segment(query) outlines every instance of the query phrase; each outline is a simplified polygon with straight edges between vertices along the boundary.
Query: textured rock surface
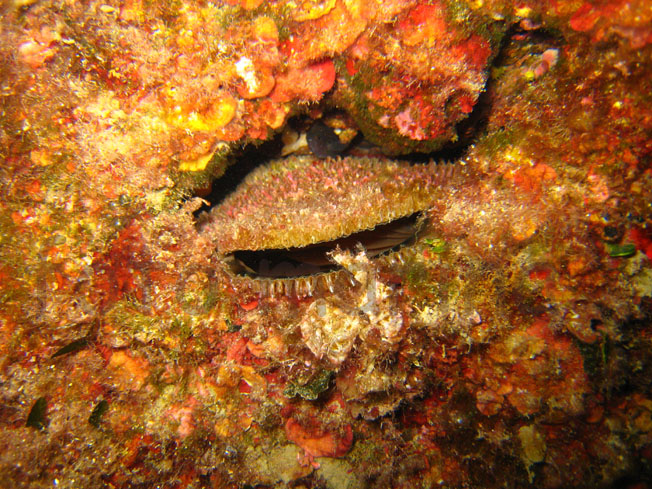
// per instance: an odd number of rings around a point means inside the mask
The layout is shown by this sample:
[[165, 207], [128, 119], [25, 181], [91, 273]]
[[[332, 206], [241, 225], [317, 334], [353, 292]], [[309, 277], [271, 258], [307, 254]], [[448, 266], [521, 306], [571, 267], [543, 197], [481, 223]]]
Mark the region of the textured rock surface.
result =
[[[14, 0], [0, 6], [0, 480], [10, 487], [143, 487], [234, 488], [593, 487], [643, 489], [652, 477], [652, 364], [651, 101], [652, 17], [648, 2], [376, 1], [367, 0], [183, 2], [61, 2]], [[292, 239], [349, 228], [348, 219], [375, 221], [404, 207], [423, 209], [424, 226], [404, 253], [375, 260], [356, 248], [331, 255], [342, 268], [337, 280], [315, 287], [308, 279], [270, 294], [226, 272], [222, 254], [240, 239], [225, 218], [208, 232], [198, 230], [196, 216], [210, 184], [218, 190], [227, 185], [219, 176], [244, 148], [264, 159], [278, 156], [265, 145], [253, 147], [289, 126], [291, 117], [324, 120], [338, 106], [348, 130], [366, 135], [349, 150], [364, 155], [434, 149], [456, 134], [470, 145], [444, 149], [467, 163], [459, 181], [432, 181], [430, 167], [383, 163], [389, 173], [353, 171], [345, 163], [319, 162], [319, 178], [256, 184], [244, 203], [264, 187], [283, 214], [231, 216], [253, 242], [284, 244], [281, 217], [300, 212], [303, 198], [332, 205], [319, 223], [308, 205], [310, 227], [294, 226]]]
[[482, 17], [460, 5], [451, 8], [444, 1], [428, 4], [420, 4], [405, 10], [391, 23], [385, 23], [363, 33], [343, 56], [340, 82], [337, 89], [336, 100], [352, 114], [369, 140], [379, 145], [387, 152], [400, 154], [416, 151], [434, 151], [457, 137], [456, 124], [466, 119], [475, 107], [487, 81], [490, 62], [496, 52], [505, 25]]

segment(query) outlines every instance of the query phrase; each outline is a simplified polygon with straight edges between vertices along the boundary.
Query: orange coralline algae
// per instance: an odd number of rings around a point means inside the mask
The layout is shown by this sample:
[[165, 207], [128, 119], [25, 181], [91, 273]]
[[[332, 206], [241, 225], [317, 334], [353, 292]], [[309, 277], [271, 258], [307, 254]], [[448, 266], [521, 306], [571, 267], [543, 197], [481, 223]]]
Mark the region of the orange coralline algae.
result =
[[266, 16], [256, 17], [253, 28], [256, 38], [264, 42], [269, 42], [278, 45], [279, 40], [279, 36], [278, 29], [275, 22], [270, 18]]
[[540, 193], [544, 185], [552, 184], [556, 180], [557, 175], [554, 169], [548, 165], [543, 163], [537, 163], [529, 167], [520, 168], [515, 172], [509, 172], [505, 174], [506, 178], [512, 181], [524, 191], [535, 195]]
[[269, 97], [275, 102], [287, 102], [297, 98], [304, 101], [318, 101], [326, 92], [332, 88], [335, 80], [335, 68], [332, 60], [328, 59], [321, 62], [315, 63], [303, 68], [297, 69], [293, 69], [286, 73], [278, 75], [276, 86]]
[[266, 99], [261, 101], [258, 107], [258, 112], [263, 119], [266, 125], [273, 129], [277, 129], [281, 127], [285, 121], [290, 109], [287, 105], [276, 103], [268, 99]]
[[246, 10], [252, 10], [257, 8], [261, 6], [265, 0], [226, 0], [226, 3], [230, 5], [237, 5]]
[[452, 45], [451, 52], [455, 58], [464, 59], [468, 62], [471, 67], [477, 70], [482, 70], [486, 68], [487, 64], [493, 53], [490, 43], [485, 39], [477, 35], [473, 34], [466, 39], [455, 46]]
[[298, 445], [305, 450], [307, 454], [313, 457], [343, 457], [351, 448], [353, 440], [353, 433], [350, 425], [345, 425], [342, 427], [327, 427], [315, 419], [311, 419], [302, 423], [298, 422], [293, 418], [289, 418], [285, 424], [285, 432], [287, 439]]
[[40, 67], [47, 61], [53, 58], [56, 52], [56, 49], [50, 48], [49, 44], [42, 43], [35, 41], [27, 41], [18, 47], [18, 52], [20, 60], [25, 63], [31, 68], [35, 69]]
[[652, 42], [652, 31], [650, 27], [652, 20], [652, 13], [645, 0], [619, 0], [611, 2], [584, 2], [573, 12], [568, 22], [573, 31], [583, 33], [590, 33], [594, 42], [599, 42], [614, 33], [628, 40], [632, 49], [638, 49]]
[[238, 87], [238, 93], [242, 98], [249, 99], [260, 98], [269, 94], [272, 90], [275, 84], [275, 80], [271, 70], [265, 69], [255, 71], [250, 61], [245, 58], [241, 58], [236, 64], [238, 72], [243, 79], [244, 83]]
[[577, 10], [570, 19], [570, 26], [577, 31], [583, 32], [591, 30], [599, 19], [601, 15], [599, 10], [590, 3], [583, 3]]
[[108, 253], [95, 259], [94, 264], [97, 275], [96, 293], [100, 295], [102, 303], [110, 303], [120, 298], [125, 294], [133, 294], [140, 295], [143, 291], [138, 285], [141, 278], [141, 272], [133, 268], [134, 262], [144, 246], [142, 233], [138, 223], [134, 222], [123, 229], [111, 245]]
[[125, 351], [116, 351], [112, 353], [108, 362], [108, 367], [115, 377], [117, 383], [130, 389], [137, 390], [143, 385], [150, 372], [150, 367], [149, 363], [146, 359], [134, 357]]
[[445, 11], [440, 3], [436, 3], [432, 5], [425, 5], [421, 4], [410, 10], [405, 18], [399, 22], [399, 28], [405, 33], [401, 41], [408, 46], [415, 46], [421, 44], [431, 45], [448, 37], [448, 28], [445, 17]]
[[252, 10], [257, 8], [262, 5], [262, 3], [266, 0], [241, 0], [240, 4], [241, 4], [244, 9], [248, 10]]
[[[589, 389], [588, 380], [582, 366], [582, 358], [578, 349], [568, 337], [554, 334], [549, 328], [549, 319], [545, 317], [535, 319], [533, 324], [524, 331], [515, 331], [506, 341], [493, 343], [488, 353], [493, 360], [504, 367], [499, 369], [493, 367], [491, 373], [484, 371], [479, 365], [469, 368], [469, 376], [475, 381], [481, 383], [482, 387], [476, 394], [476, 404], [478, 409], [486, 415], [491, 415], [499, 412], [507, 401], [521, 414], [531, 416], [544, 409], [559, 409], [565, 412], [579, 412], [582, 408], [582, 399]], [[543, 377], [542, 373], [548, 371], [552, 363], [561, 373], [554, 378]]]
[[293, 17], [295, 20], [300, 22], [317, 19], [329, 13], [335, 6], [337, 0], [305, 0], [300, 2], [293, 12]]

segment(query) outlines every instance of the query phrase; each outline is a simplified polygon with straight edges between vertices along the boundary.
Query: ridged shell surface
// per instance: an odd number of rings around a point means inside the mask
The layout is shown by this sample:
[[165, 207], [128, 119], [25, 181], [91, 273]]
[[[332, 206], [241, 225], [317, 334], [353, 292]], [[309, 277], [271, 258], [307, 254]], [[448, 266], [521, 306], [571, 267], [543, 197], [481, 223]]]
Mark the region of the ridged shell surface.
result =
[[249, 174], [236, 190], [212, 211], [204, 231], [216, 244], [218, 251], [225, 254], [238, 250], [280, 249], [305, 246], [316, 243], [334, 240], [427, 209], [432, 200], [432, 193], [441, 177], [441, 172], [436, 163], [420, 164], [373, 158], [354, 158], [320, 159], [304, 156], [275, 160]]

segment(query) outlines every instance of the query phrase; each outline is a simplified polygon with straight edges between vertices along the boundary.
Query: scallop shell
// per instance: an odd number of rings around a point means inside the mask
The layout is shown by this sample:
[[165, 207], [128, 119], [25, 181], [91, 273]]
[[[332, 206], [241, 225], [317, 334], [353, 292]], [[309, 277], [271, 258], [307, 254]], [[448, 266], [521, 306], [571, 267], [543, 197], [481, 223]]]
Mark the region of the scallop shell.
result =
[[338, 239], [419, 212], [431, 206], [434, 192], [446, 175], [436, 163], [418, 164], [383, 159], [350, 157], [333, 159], [318, 159], [308, 156], [298, 156], [273, 161], [251, 172], [237, 189], [212, 211], [204, 231], [213, 241], [219, 253], [226, 254], [239, 250], [283, 249], [303, 246]]
[[[203, 232], [214, 244], [232, 273], [233, 286], [247, 288], [264, 296], [312, 296], [316, 293], [331, 294], [338, 290], [351, 290], [359, 285], [348, 270], [338, 269], [327, 272], [286, 277], [269, 277], [242, 275], [231, 266], [235, 261], [231, 255], [237, 252], [290, 249], [296, 252], [297, 248], [333, 241], [413, 215], [430, 208], [442, 183], [452, 178], [454, 165], [437, 163], [413, 164], [403, 161], [362, 157], [351, 157], [331, 159], [318, 159], [312, 156], [295, 156], [273, 161], [251, 172], [235, 191], [211, 211]], [[403, 248], [380, 257], [388, 264], [401, 265], [409, 249]]]

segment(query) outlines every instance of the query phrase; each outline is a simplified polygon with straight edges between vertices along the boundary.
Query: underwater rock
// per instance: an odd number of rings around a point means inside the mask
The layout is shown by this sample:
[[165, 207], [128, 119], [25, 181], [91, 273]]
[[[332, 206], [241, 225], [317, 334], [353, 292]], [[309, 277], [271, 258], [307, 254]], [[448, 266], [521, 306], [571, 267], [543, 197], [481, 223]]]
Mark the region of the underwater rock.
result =
[[367, 140], [381, 147], [386, 153], [399, 154], [436, 151], [445, 143], [457, 139], [455, 125], [467, 118], [476, 105], [487, 81], [489, 64], [495, 55], [497, 43], [502, 35], [500, 27], [469, 12], [465, 12], [463, 23], [458, 13], [453, 14], [442, 1], [426, 5], [420, 4], [401, 13], [395, 22], [384, 24], [370, 32], [364, 32], [345, 53], [335, 96], [339, 106], [353, 116]]
[[301, 423], [293, 418], [289, 418], [285, 425], [285, 432], [288, 439], [305, 450], [308, 455], [312, 457], [340, 457], [346, 454], [350, 450], [353, 440], [353, 434], [350, 425], [345, 425], [337, 429], [323, 425], [322, 421], [317, 419], [308, 419]]
[[[604, 2], [469, 2], [360, 0], [287, 2], [232, 0], [225, 2], [69, 2], [18, 0], [3, 3], [1, 20], [0, 217], [0, 472], [6, 487], [214, 487], [370, 487], [640, 487], [649, 481], [652, 438], [652, 253], [649, 91], [652, 13], [647, 0]], [[290, 117], [326, 118], [336, 109], [387, 153], [429, 151], [456, 137], [474, 139], [464, 155], [469, 170], [458, 183], [434, 166], [371, 160], [286, 160], [237, 195], [243, 204], [198, 232], [195, 219], [201, 187], [226, 185], [218, 178], [236, 150], [284, 131]], [[477, 99], [490, 75], [486, 104]], [[470, 135], [476, 115], [484, 130]]]

